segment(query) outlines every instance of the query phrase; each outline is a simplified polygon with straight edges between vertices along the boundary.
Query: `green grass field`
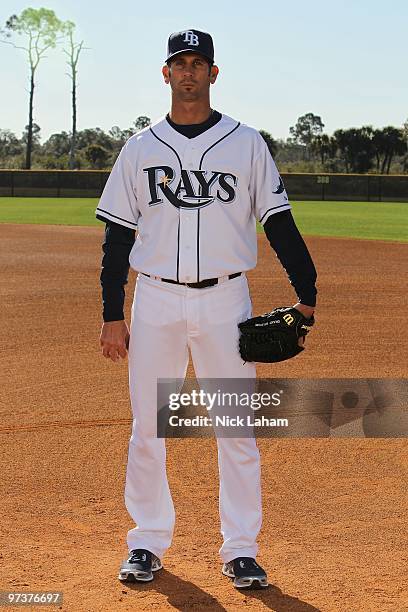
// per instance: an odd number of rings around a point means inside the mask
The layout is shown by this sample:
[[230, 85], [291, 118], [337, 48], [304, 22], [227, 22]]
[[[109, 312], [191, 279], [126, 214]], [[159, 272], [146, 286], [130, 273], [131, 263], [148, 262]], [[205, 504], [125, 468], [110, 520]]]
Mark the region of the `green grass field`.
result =
[[[292, 202], [293, 213], [300, 231], [305, 235], [345, 237], [408, 242], [408, 203], [306, 201], [308, 202]], [[0, 222], [7, 223], [46, 224], [92, 226], [102, 225], [95, 217], [94, 213], [98, 200], [89, 198], [16, 198], [0, 197]]]

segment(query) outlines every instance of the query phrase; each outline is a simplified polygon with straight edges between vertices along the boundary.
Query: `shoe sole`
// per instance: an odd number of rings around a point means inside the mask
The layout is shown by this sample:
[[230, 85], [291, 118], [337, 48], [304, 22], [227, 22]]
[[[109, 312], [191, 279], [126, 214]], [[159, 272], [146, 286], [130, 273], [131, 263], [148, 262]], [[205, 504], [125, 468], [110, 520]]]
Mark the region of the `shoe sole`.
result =
[[121, 569], [119, 573], [118, 578], [121, 582], [132, 582], [130, 583], [139, 582], [147, 582], [152, 581], [154, 577], [153, 573], [163, 568], [161, 561], [157, 560], [158, 561], [153, 562], [151, 572], [146, 572], [129, 569]]
[[260, 589], [265, 588], [269, 586], [266, 576], [253, 576], [236, 578], [233, 572], [224, 571], [224, 567], [222, 570], [222, 574], [232, 579], [235, 587], [239, 589], [249, 589], [253, 588], [256, 589]]

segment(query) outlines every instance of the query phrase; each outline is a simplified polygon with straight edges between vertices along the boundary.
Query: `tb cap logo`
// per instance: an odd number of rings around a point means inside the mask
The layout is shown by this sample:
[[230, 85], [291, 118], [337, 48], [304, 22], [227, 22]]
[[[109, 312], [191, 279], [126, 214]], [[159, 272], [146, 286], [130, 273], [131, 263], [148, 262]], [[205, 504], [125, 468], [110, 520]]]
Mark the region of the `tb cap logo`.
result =
[[184, 32], [184, 37], [183, 41], [189, 45], [194, 46], [199, 46], [199, 39], [197, 34], [190, 30]]

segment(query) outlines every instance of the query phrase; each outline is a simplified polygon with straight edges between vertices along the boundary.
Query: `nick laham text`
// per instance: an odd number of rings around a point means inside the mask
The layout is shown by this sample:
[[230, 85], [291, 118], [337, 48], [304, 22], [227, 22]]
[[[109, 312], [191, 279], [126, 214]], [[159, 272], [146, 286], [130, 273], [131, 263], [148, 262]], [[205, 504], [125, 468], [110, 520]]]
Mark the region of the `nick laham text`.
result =
[[219, 427], [246, 427], [250, 426], [255, 427], [289, 427], [288, 419], [284, 418], [280, 419], [270, 418], [263, 416], [257, 417], [254, 415], [248, 415], [244, 417], [236, 416], [219, 416], [211, 417], [198, 415], [192, 418], [180, 417], [177, 415], [171, 415], [169, 419], [169, 425], [173, 427], [210, 427], [214, 426]]

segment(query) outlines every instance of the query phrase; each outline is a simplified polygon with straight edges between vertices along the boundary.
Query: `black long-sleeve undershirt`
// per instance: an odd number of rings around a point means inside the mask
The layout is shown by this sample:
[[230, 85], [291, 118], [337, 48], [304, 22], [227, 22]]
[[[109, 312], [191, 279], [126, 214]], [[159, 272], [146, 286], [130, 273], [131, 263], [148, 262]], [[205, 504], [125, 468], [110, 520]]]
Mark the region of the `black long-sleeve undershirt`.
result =
[[290, 209], [282, 212], [274, 214], [268, 218], [264, 225], [264, 230], [270, 244], [288, 275], [290, 282], [294, 288], [300, 302], [306, 305], [315, 306], [317, 290], [315, 285], [317, 277], [316, 270], [309, 252], [305, 243], [296, 225]]
[[[316, 271], [308, 250], [297, 228], [291, 212], [287, 210], [273, 215], [264, 224], [265, 233], [280, 262], [285, 269], [301, 303], [314, 307], [316, 303]], [[124, 311], [125, 287], [127, 283], [129, 270], [129, 255], [135, 240], [135, 231], [110, 221], [106, 223], [105, 238], [102, 248], [104, 255], [102, 261], [102, 269], [100, 277], [102, 288], [103, 310], [103, 318], [105, 322], [124, 319]]]
[[[124, 320], [124, 310], [125, 290], [124, 288], [128, 281], [129, 266], [129, 258], [130, 252], [135, 241], [135, 231], [124, 226], [111, 222], [107, 222], [105, 228], [105, 239], [102, 246], [103, 254], [100, 278], [102, 288], [103, 316], [104, 322], [120, 320]], [[100, 220], [105, 220], [99, 216]]]

